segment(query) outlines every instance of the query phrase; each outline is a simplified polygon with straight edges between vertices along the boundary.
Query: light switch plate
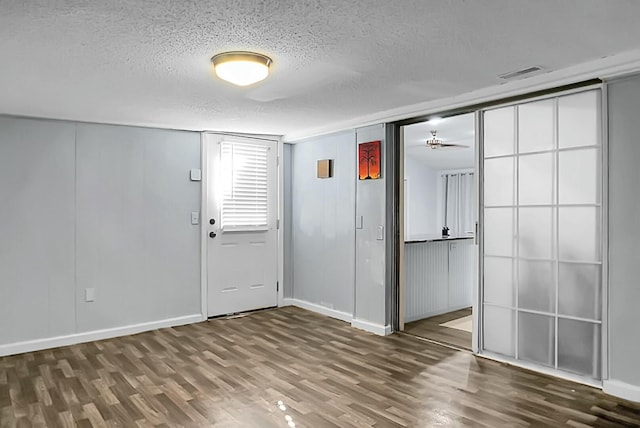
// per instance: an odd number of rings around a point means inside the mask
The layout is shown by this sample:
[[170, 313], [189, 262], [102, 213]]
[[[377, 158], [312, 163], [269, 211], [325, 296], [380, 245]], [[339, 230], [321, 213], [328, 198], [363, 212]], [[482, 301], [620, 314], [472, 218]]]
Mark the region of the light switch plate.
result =
[[86, 288], [85, 291], [85, 302], [94, 302], [95, 300], [95, 288]]
[[201, 181], [201, 170], [199, 169], [191, 169], [190, 172], [190, 177], [191, 181]]
[[356, 229], [363, 229], [363, 216], [357, 216], [356, 219]]
[[191, 224], [194, 225], [198, 225], [200, 221], [200, 215], [198, 211], [194, 211], [196, 212], [191, 212]]
[[384, 226], [378, 226], [377, 231], [377, 240], [384, 240]]

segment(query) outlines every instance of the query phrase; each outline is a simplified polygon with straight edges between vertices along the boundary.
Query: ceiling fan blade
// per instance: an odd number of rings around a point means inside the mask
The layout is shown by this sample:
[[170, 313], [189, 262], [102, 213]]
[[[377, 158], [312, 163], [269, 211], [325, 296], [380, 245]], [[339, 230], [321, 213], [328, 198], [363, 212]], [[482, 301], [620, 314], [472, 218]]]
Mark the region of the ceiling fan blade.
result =
[[470, 146], [460, 144], [446, 143], [441, 143], [440, 146], [447, 147], [468, 147]]
[[438, 144], [427, 144], [427, 147], [431, 149], [461, 149], [468, 148], [470, 147], [465, 145], [455, 144], [440, 143]]

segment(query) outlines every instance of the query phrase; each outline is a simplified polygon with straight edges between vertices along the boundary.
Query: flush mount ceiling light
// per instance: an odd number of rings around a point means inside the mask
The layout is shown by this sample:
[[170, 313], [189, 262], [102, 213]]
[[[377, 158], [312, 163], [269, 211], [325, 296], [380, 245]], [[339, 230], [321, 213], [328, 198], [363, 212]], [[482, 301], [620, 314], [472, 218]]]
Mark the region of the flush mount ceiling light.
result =
[[239, 86], [247, 86], [265, 79], [269, 73], [269, 68], [272, 62], [270, 58], [264, 55], [251, 52], [236, 51], [217, 54], [210, 59], [213, 66], [215, 73], [219, 78]]

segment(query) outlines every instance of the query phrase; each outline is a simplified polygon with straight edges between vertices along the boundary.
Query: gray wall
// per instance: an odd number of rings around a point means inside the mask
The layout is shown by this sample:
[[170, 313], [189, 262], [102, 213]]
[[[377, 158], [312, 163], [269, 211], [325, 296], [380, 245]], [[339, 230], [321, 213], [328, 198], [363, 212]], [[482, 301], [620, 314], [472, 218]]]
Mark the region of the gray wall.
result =
[[[198, 133], [126, 127], [80, 124], [77, 128], [77, 191], [76, 214], [78, 330], [88, 331], [200, 313], [200, 246], [199, 227], [190, 224], [190, 211], [200, 211], [200, 182], [190, 182], [189, 170], [200, 166], [200, 137]], [[96, 302], [83, 302], [84, 288], [96, 287]]]
[[[375, 180], [357, 180], [357, 187], [356, 216], [363, 216], [362, 228], [356, 230], [356, 293], [355, 318], [381, 325], [386, 325], [385, 254], [385, 241], [377, 239], [378, 227], [385, 226], [385, 217], [386, 173], [384, 166], [386, 162], [384, 149], [385, 143], [385, 126], [381, 124], [356, 129], [356, 142], [360, 143], [378, 140], [381, 141], [382, 163], [382, 178]], [[354, 146], [353, 151], [358, 149]]]
[[409, 238], [417, 236], [434, 235], [441, 233], [441, 229], [439, 218], [438, 202], [440, 183], [438, 171], [432, 169], [425, 165], [418, 159], [405, 156], [404, 165], [404, 174], [407, 181], [407, 193], [405, 196], [405, 207], [408, 222], [405, 225]]
[[[190, 225], [190, 211], [200, 211], [200, 183], [189, 181], [189, 169], [200, 167], [200, 138], [199, 133], [0, 117], [0, 288], [0, 345], [168, 319], [200, 313], [200, 250], [199, 227]], [[85, 302], [85, 288], [96, 288], [96, 302]]]
[[640, 354], [640, 336], [637, 329], [640, 324], [640, 312], [638, 308], [640, 301], [640, 194], [637, 187], [640, 182], [640, 123], [640, 77], [610, 83], [608, 88], [609, 130], [609, 322], [609, 352], [610, 379], [620, 381], [640, 389], [640, 370], [638, 366], [638, 358]]
[[[355, 255], [355, 197], [356, 165], [355, 136], [353, 131], [350, 131], [314, 138], [299, 142], [292, 147], [292, 172], [291, 177], [292, 211], [292, 248], [293, 297], [302, 300], [353, 315], [354, 299]], [[320, 179], [316, 177], [316, 161], [323, 159], [334, 159], [334, 174], [332, 178]]]
[[75, 245], [74, 202], [75, 125], [67, 123], [26, 120], [0, 117], [0, 345], [16, 342], [69, 334], [75, 332], [75, 308], [74, 265]]

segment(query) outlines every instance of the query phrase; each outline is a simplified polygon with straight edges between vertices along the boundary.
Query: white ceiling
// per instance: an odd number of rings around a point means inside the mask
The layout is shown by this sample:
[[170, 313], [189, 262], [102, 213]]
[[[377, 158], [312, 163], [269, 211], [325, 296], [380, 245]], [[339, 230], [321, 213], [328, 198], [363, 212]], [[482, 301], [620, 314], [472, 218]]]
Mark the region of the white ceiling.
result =
[[[471, 113], [462, 115], [453, 116], [441, 119], [433, 119], [429, 121], [406, 126], [404, 128], [405, 157], [415, 159], [424, 165], [440, 171], [444, 170], [465, 169], [474, 168], [474, 152], [475, 146], [474, 115]], [[431, 130], [437, 130], [437, 138], [443, 140], [444, 143], [455, 144], [466, 146], [465, 148], [444, 148], [432, 149], [426, 146], [425, 141], [431, 137]]]
[[[257, 0], [179, 1], [165, 0], [71, 1], [0, 0], [0, 113], [87, 121], [189, 129], [300, 135], [326, 125], [418, 103], [450, 97], [501, 83], [497, 75], [535, 64], [554, 70], [639, 48], [640, 35], [640, 1], [630, 0], [476, 0], [396, 0], [317, 0], [301, 1]], [[211, 55], [228, 50], [253, 50], [270, 56], [274, 62], [270, 79], [249, 88], [234, 87], [211, 76], [209, 62]]]

